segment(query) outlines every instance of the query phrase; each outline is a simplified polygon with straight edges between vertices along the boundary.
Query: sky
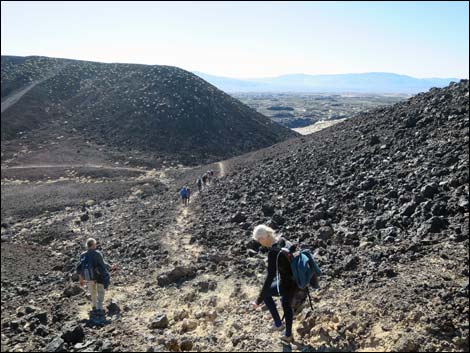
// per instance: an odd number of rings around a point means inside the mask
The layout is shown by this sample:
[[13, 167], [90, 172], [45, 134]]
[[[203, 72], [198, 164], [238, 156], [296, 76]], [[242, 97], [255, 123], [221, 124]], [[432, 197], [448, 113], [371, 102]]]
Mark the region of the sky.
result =
[[219, 2], [42, 2], [1, 1], [1, 55], [38, 55], [96, 61], [170, 65], [214, 75], [242, 78], [268, 77], [294, 73], [321, 74], [376, 72], [391, 72], [418, 77], [444, 77], [469, 78], [469, 2]]

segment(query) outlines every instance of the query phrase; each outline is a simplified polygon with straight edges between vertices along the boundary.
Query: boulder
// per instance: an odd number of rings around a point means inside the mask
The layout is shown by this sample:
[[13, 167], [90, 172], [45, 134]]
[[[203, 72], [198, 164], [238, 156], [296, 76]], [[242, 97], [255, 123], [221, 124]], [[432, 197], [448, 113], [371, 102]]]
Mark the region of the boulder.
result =
[[180, 347], [181, 351], [186, 352], [191, 351], [193, 349], [193, 345], [194, 345], [192, 340], [188, 338], [184, 338], [186, 339], [181, 340]]
[[344, 260], [342, 268], [346, 271], [351, 271], [356, 269], [360, 261], [359, 257], [355, 255], [350, 255]]
[[429, 219], [423, 224], [422, 224], [418, 230], [418, 234], [422, 236], [424, 236], [430, 233], [439, 233], [440, 231], [444, 229], [448, 226], [448, 222], [446, 218], [434, 216]]
[[408, 217], [412, 216], [415, 211], [417, 207], [417, 203], [413, 201], [411, 201], [409, 202], [404, 204], [400, 209], [400, 213], [402, 216], [406, 216]]
[[273, 205], [271, 204], [264, 204], [262, 207], [262, 211], [264, 216], [270, 217], [275, 213], [275, 209]]
[[75, 324], [67, 324], [63, 329], [61, 337], [66, 343], [75, 344], [83, 341], [85, 334], [83, 329], [81, 325]]
[[115, 300], [113, 299], [112, 298], [107, 306], [108, 314], [111, 315], [115, 315], [119, 314], [121, 310], [119, 306]]
[[284, 224], [286, 220], [284, 216], [279, 213], [275, 213], [272, 217], [272, 219], [275, 223], [279, 225], [283, 225]]
[[67, 286], [64, 291], [63, 294], [65, 297], [70, 297], [78, 295], [83, 293], [84, 291], [84, 289], [80, 286], [76, 284], [72, 284], [72, 285]]
[[373, 188], [377, 183], [377, 181], [376, 179], [372, 177], [368, 177], [368, 178], [359, 184], [359, 188], [362, 190], [369, 190]]
[[169, 321], [166, 315], [162, 314], [157, 314], [151, 321], [149, 325], [149, 328], [152, 329], [164, 329], [168, 327], [169, 323]]
[[64, 342], [66, 341], [60, 337], [55, 337], [52, 341], [45, 346], [43, 351], [46, 352], [62, 352], [64, 347]]
[[380, 136], [374, 135], [372, 135], [369, 141], [369, 145], [373, 146], [379, 144], [381, 141], [379, 137]]
[[236, 212], [231, 218], [231, 222], [236, 223], [241, 223], [246, 221], [247, 217], [245, 213], [241, 212]]
[[194, 320], [186, 319], [184, 319], [182, 325], [182, 330], [183, 332], [187, 332], [193, 330], [198, 327], [198, 322]]
[[193, 267], [182, 266], [178, 266], [173, 269], [167, 273], [161, 275], [157, 277], [158, 286], [162, 287], [167, 286], [171, 284], [180, 282], [187, 279], [194, 277], [196, 273], [196, 269]]
[[438, 185], [435, 183], [430, 183], [421, 188], [420, 192], [422, 196], [429, 199], [433, 198], [434, 195], [438, 193]]
[[41, 324], [34, 330], [34, 334], [38, 336], [45, 337], [49, 335], [49, 332], [46, 326]]
[[332, 227], [330, 226], [323, 226], [318, 229], [318, 238], [321, 240], [326, 241], [330, 239], [334, 234], [334, 231]]
[[48, 316], [47, 312], [43, 311], [39, 311], [37, 312], [32, 314], [31, 317], [32, 320], [36, 320], [42, 324], [45, 325], [47, 325], [48, 321]]

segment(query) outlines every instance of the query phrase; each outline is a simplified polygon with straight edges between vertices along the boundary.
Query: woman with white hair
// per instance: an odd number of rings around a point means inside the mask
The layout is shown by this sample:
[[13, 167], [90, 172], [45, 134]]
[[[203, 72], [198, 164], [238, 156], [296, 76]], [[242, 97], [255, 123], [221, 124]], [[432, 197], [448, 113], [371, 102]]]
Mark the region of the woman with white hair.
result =
[[263, 225], [257, 225], [253, 232], [253, 239], [263, 247], [268, 248], [268, 262], [267, 275], [261, 291], [256, 301], [251, 304], [256, 310], [263, 301], [273, 317], [275, 330], [282, 331], [284, 327], [283, 323], [279, 315], [273, 296], [279, 297], [280, 295], [285, 319], [285, 332], [281, 337], [282, 341], [288, 343], [293, 342], [292, 327], [293, 319], [292, 300], [298, 288], [293, 276], [288, 255], [288, 253], [294, 251], [293, 245], [281, 238], [270, 227]]

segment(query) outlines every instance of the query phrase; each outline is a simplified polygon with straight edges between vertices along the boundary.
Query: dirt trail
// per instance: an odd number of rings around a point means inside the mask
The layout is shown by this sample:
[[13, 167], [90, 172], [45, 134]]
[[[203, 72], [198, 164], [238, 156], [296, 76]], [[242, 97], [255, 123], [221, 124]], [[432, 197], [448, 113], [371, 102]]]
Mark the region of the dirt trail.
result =
[[[190, 203], [186, 206], [179, 204], [176, 209], [174, 220], [167, 230], [166, 237], [161, 240], [164, 249], [168, 251], [170, 261], [159, 268], [151, 270], [144, 276], [135, 277], [131, 284], [124, 274], [118, 274], [115, 279], [115, 283], [106, 294], [106, 302], [113, 298], [122, 306], [130, 308], [119, 316], [112, 319], [111, 327], [115, 325], [122, 336], [122, 340], [128, 342], [129, 349], [136, 351], [144, 351], [148, 349], [149, 341], [162, 337], [148, 327], [150, 321], [158, 314], [166, 314], [170, 322], [169, 327], [165, 330], [164, 337], [175, 337], [180, 342], [185, 339], [191, 341], [193, 345], [192, 351], [235, 351], [255, 350], [282, 351], [286, 350], [276, 338], [276, 333], [269, 332], [270, 320], [268, 312], [252, 312], [249, 304], [257, 295], [259, 288], [236, 278], [236, 274], [228, 269], [226, 275], [211, 273], [200, 273], [194, 278], [179, 285], [161, 288], [157, 286], [157, 277], [175, 266], [194, 266], [198, 264], [198, 258], [207, 252], [203, 247], [191, 241], [191, 234], [187, 231], [191, 223], [195, 221], [192, 204], [199, 194], [194, 192]], [[79, 311], [81, 318], [86, 318], [88, 305], [84, 305]], [[200, 290], [201, 283], [213, 284], [209, 290]], [[223, 163], [219, 163], [220, 175], [224, 175]], [[174, 348], [170, 349], [167, 341], [162, 345], [171, 350], [179, 350]], [[204, 192], [210, 192], [210, 183]], [[262, 342], [263, 347], [258, 346]]]
[[172, 256], [178, 257], [182, 265], [188, 265], [194, 262], [194, 261], [202, 252], [202, 247], [196, 244], [191, 244], [191, 235], [184, 230], [188, 228], [188, 224], [193, 221], [193, 216], [191, 208], [191, 203], [198, 197], [198, 193], [191, 195], [191, 202], [186, 206], [180, 204], [177, 209], [175, 221], [174, 225], [169, 230], [166, 237], [162, 242]]
[[67, 65], [63, 65], [65, 66], [60, 67], [57, 71], [53, 72], [46, 76], [41, 79], [34, 81], [24, 88], [18, 91], [14, 92], [5, 98], [1, 103], [1, 113], [2, 113], [18, 102], [23, 96], [36, 86], [49, 79], [53, 77], [65, 67]]
[[7, 97], [6, 99], [1, 102], [1, 113], [2, 113], [8, 109], [17, 102], [28, 92], [37, 85], [43, 82], [47, 79], [50, 77], [48, 77], [34, 82], [22, 89], [22, 90], [15, 92]]
[[92, 164], [59, 164], [55, 165], [49, 164], [42, 165], [33, 165], [11, 166], [2, 166], [2, 169], [27, 169], [62, 168], [92, 168], [103, 169], [120, 170], [135, 171], [142, 172], [146, 172], [146, 170], [141, 168], [111, 166]]
[[220, 162], [218, 162], [219, 171], [220, 175], [220, 177], [224, 177], [225, 175], [225, 169], [224, 162], [222, 161]]

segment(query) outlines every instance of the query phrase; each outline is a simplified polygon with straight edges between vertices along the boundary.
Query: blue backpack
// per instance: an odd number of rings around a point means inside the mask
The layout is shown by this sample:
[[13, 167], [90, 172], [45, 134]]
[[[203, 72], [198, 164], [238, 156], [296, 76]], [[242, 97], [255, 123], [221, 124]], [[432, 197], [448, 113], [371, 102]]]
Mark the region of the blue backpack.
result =
[[[302, 250], [297, 253], [293, 253], [287, 248], [283, 248], [279, 253], [277, 257], [277, 287], [278, 293], [280, 293], [279, 282], [280, 284], [279, 263], [279, 257], [282, 252], [286, 255], [290, 262], [293, 277], [299, 289], [299, 298], [306, 293], [308, 297], [311, 309], [313, 310], [313, 306], [308, 288], [310, 284], [315, 289], [320, 289], [319, 282], [319, 277], [322, 273], [317, 263], [309, 250]], [[302, 303], [305, 299], [296, 299]]]
[[95, 273], [92, 262], [90, 258], [91, 257], [89, 252], [86, 252], [81, 255], [79, 265], [77, 269], [77, 272], [83, 277], [85, 281], [94, 281], [95, 279]]
[[321, 271], [313, 256], [309, 250], [302, 250], [298, 255], [293, 257], [291, 261], [291, 267], [294, 278], [297, 284], [300, 289], [305, 289], [310, 283], [315, 289], [319, 289], [318, 277], [321, 275]]

